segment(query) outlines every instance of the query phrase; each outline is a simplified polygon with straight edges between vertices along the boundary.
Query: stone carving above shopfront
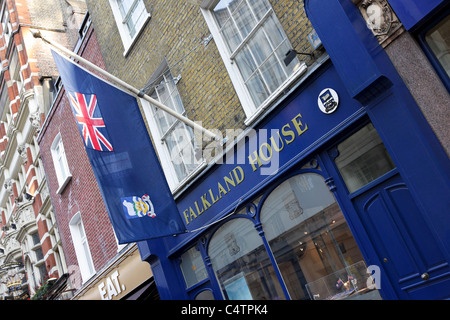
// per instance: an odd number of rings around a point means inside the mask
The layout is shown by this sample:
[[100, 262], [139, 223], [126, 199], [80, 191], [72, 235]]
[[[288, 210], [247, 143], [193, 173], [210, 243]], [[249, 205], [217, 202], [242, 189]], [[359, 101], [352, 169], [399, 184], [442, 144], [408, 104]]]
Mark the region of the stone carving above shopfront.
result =
[[357, 5], [362, 15], [366, 22], [367, 26], [373, 33], [376, 37], [379, 43], [384, 47], [385, 47], [394, 39], [404, 31], [401, 23], [396, 15], [386, 0], [353, 0], [353, 4]]

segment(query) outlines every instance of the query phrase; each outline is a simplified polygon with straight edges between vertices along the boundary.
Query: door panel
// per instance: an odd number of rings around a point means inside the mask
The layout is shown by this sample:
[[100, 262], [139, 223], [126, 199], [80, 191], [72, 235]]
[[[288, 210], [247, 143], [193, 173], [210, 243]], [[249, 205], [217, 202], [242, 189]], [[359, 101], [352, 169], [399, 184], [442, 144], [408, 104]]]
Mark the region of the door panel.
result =
[[450, 296], [449, 281], [443, 281], [450, 276], [450, 269], [440, 246], [422, 213], [418, 208], [408, 189], [398, 173], [387, 180], [377, 185], [356, 197], [352, 201], [378, 255], [380, 261], [383, 261], [383, 268], [387, 273], [393, 285], [406, 297], [412, 299], [422, 299], [431, 298], [430, 291], [434, 297], [443, 298]]

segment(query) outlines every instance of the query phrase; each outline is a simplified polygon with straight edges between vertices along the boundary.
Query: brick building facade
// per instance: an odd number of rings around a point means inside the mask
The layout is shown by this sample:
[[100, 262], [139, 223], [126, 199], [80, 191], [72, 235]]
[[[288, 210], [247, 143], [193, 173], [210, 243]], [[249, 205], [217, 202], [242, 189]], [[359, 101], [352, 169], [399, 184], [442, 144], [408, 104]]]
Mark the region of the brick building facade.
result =
[[[432, 45], [440, 53], [448, 10], [440, 0], [429, 1], [412, 27], [401, 25], [412, 15], [399, 0], [360, 1], [334, 0], [321, 7], [318, 0], [303, 1], [200, 1], [165, 1], [143, 0], [130, 2], [109, 0], [93, 1], [87, 3], [96, 31], [106, 70], [207, 127], [226, 135], [226, 129], [239, 129], [237, 138], [228, 135], [229, 154], [243, 152], [237, 141], [249, 146], [253, 133], [261, 129], [277, 130], [282, 145], [264, 143], [253, 153], [244, 153], [249, 163], [242, 164], [242, 180], [226, 190], [219, 181], [236, 168], [225, 163], [212, 163], [198, 156], [212, 147], [196, 140], [188, 129], [141, 100], [142, 110], [172, 192], [190, 233], [166, 240], [150, 240], [139, 244], [143, 259], [150, 262], [161, 297], [165, 299], [240, 298], [306, 299], [323, 298], [324, 293], [311, 293], [313, 283], [329, 279], [334, 273], [319, 271], [319, 255], [325, 269], [341, 272], [352, 260], [375, 265], [381, 270], [381, 297], [389, 299], [404, 298], [445, 297], [445, 281], [441, 281], [448, 270], [448, 228], [442, 227], [443, 214], [434, 204], [442, 208], [449, 204], [441, 190], [448, 191], [448, 142], [446, 105], [448, 101], [448, 78], [442, 71], [422, 36], [434, 32]], [[341, 211], [352, 236], [336, 247], [319, 248], [319, 242], [308, 238], [309, 248], [301, 237], [312, 231], [299, 231], [304, 224], [314, 227], [311, 219], [298, 218], [301, 223], [282, 227], [284, 209], [292, 220], [302, 216], [301, 196], [295, 184], [305, 193], [313, 189], [312, 176], [322, 179], [320, 185], [331, 192]], [[386, 156], [384, 169], [358, 186], [350, 187], [339, 159], [345, 145], [354, 145], [354, 152], [344, 162], [359, 156], [365, 149], [356, 144], [377, 143]], [[280, 150], [282, 156], [290, 155], [280, 171], [265, 177], [258, 172]], [[368, 217], [386, 218], [402, 231], [389, 233], [390, 228], [378, 229], [380, 221], [372, 222]], [[422, 241], [435, 241], [437, 251], [430, 255], [418, 247]], [[372, 160], [360, 168], [352, 167], [350, 174], [365, 176]], [[403, 214], [410, 215], [428, 223], [415, 224], [409, 219], [396, 219]], [[379, 239], [404, 244], [398, 251]], [[396, 261], [399, 251], [412, 253], [403, 261]], [[341, 257], [332, 261], [322, 255], [326, 251]], [[361, 252], [350, 257], [349, 242]], [[323, 107], [324, 102], [340, 107], [338, 111]], [[407, 275], [402, 263], [408, 264], [415, 271]], [[284, 191], [277, 201], [270, 193]], [[439, 271], [433, 268], [433, 261], [441, 261]], [[433, 17], [443, 19], [440, 25], [433, 24]], [[427, 83], [423, 82], [418, 74], [427, 74]], [[302, 137], [296, 140], [292, 125]], [[312, 253], [300, 261], [304, 250]], [[269, 198], [278, 214], [267, 204]], [[382, 192], [388, 192], [390, 197], [380, 197]], [[401, 192], [392, 191], [401, 184]], [[415, 62], [409, 65], [403, 57]], [[274, 221], [270, 224], [264, 212]], [[426, 288], [436, 287], [432, 294]], [[317, 214], [333, 214], [318, 210]], [[290, 195], [298, 200], [287, 201]], [[437, 280], [422, 284], [433, 277]], [[178, 130], [178, 140], [172, 133]], [[288, 56], [296, 62], [287, 61]]]
[[[82, 283], [114, 257], [118, 251], [118, 247], [106, 210], [87, 156], [64, 88], [60, 87], [59, 91], [40, 134], [38, 142], [42, 152], [41, 156], [48, 179], [50, 194], [56, 216], [56, 220], [60, 229], [61, 242], [65, 253], [67, 265], [75, 271], [71, 279], [74, 289], [80, 288]], [[79, 267], [79, 261], [70, 229], [72, 217], [79, 215], [83, 225], [90, 250], [92, 269], [86, 273], [84, 279], [80, 278]], [[79, 53], [103, 68], [102, 59], [98, 49], [95, 34], [89, 20], [85, 20], [85, 32], [80, 40]], [[52, 146], [56, 137], [61, 139], [68, 167], [69, 181], [62, 185], [58, 181], [55, 165], [52, 156]]]
[[[216, 128], [223, 131], [227, 128], [245, 128], [245, 116], [214, 41], [208, 38], [211, 33], [195, 1], [144, 1], [151, 15], [150, 20], [130, 49], [125, 50], [115, 23], [113, 14], [107, 1], [86, 1], [98, 34], [98, 39], [107, 70], [127, 82], [138, 88], [143, 88], [161, 63], [166, 60], [174, 78], [181, 74], [181, 80], [177, 84], [177, 88], [183, 99], [183, 104], [190, 119], [201, 121], [206, 128]], [[304, 35], [312, 31], [310, 23], [305, 17], [305, 11], [294, 1], [273, 1], [273, 9], [281, 23], [294, 49], [300, 52], [313, 52], [312, 46]], [[311, 64], [310, 57], [303, 57], [307, 64]], [[216, 112], [209, 112], [212, 108]]]
[[[432, 0], [418, 10], [422, 15], [412, 17], [399, 0], [330, 0], [325, 8], [316, 0], [295, 1], [205, 0], [174, 1], [142, 0], [86, 0], [92, 22], [85, 21], [81, 33], [85, 42], [75, 48], [101, 67], [190, 118], [227, 137], [226, 147], [196, 139], [195, 132], [140, 99], [143, 115], [187, 232], [179, 236], [138, 242], [140, 257], [150, 265], [162, 299], [318, 299], [363, 297], [393, 299], [426, 299], [448, 298], [448, 227], [445, 223], [448, 191], [448, 66], [439, 53], [445, 54], [445, 24], [449, 9], [442, 0]], [[16, 260], [20, 252], [11, 240], [14, 213], [30, 205], [37, 217], [38, 231], [47, 271], [54, 268], [44, 222], [50, 199], [58, 213], [55, 219], [61, 231], [61, 243], [77, 296], [113, 298], [120, 289], [111, 283], [119, 276], [111, 270], [119, 263], [118, 248], [63, 89], [61, 88], [38, 138], [50, 193], [46, 198], [38, 176], [36, 185], [32, 166], [13, 170], [4, 171], [9, 182], [0, 195], [3, 204], [2, 222], [7, 261]], [[10, 111], [3, 114], [5, 136], [0, 143], [9, 154], [11, 119], [22, 110], [22, 99], [17, 99], [16, 83], [12, 81]], [[32, 203], [17, 204], [20, 192], [31, 191]], [[36, 152], [32, 147], [22, 158], [36, 167]], [[20, 69], [31, 77], [23, 86], [33, 84], [32, 61]], [[271, 132], [263, 143], [251, 145], [260, 132]], [[275, 162], [276, 154], [279, 167], [268, 175], [261, 172]], [[245, 162], [227, 164], [228, 156], [237, 158], [242, 152]], [[369, 266], [375, 271], [379, 287], [366, 274]], [[322, 291], [325, 281], [337, 292]], [[344, 289], [356, 283], [368, 285], [364, 288]], [[67, 38], [57, 40], [70, 48], [72, 44]], [[20, 14], [25, 19], [36, 19], [35, 15]], [[57, 24], [45, 36], [53, 37]], [[134, 244], [121, 251], [126, 256]], [[46, 111], [37, 117], [41, 124]]]
[[[81, 136], [64, 87], [58, 78], [57, 85], [57, 93], [37, 139], [41, 152], [42, 161], [47, 177], [49, 191], [54, 210], [69, 273], [68, 282], [73, 295], [72, 299], [87, 299], [108, 300], [125, 298], [134, 294], [134, 289], [139, 290], [152, 284], [151, 271], [147, 264], [141, 261], [136, 244], [118, 245], [106, 208], [85, 149], [84, 142]], [[79, 55], [100, 67], [104, 67], [96, 36], [89, 14], [86, 14], [79, 30], [79, 40], [74, 49]]]
[[0, 54], [2, 63], [1, 82], [1, 93], [0, 154], [1, 160], [0, 183], [2, 187], [0, 192], [1, 232], [1, 252], [0, 257], [2, 268], [0, 272], [2, 284], [0, 293], [3, 298], [13, 299], [34, 295], [41, 284], [50, 277], [56, 279], [67, 271], [60, 242], [54, 214], [51, 204], [36, 138], [53, 98], [53, 80], [58, 75], [49, 48], [32, 37], [31, 30], [43, 30], [50, 37], [68, 44], [75, 43], [68, 30], [76, 28], [85, 6], [71, 7], [68, 2], [55, 0], [37, 1], [1, 1]]

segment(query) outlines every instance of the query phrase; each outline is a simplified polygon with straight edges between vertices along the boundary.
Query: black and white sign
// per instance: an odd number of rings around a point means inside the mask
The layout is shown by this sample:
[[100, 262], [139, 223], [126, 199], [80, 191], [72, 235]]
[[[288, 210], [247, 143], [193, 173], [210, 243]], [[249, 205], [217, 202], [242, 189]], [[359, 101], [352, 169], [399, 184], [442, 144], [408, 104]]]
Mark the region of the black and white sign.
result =
[[339, 99], [338, 95], [336, 91], [330, 88], [325, 88], [327, 89], [322, 90], [319, 95], [318, 98], [318, 105], [320, 109], [323, 113], [328, 114], [333, 113], [337, 108], [339, 103]]

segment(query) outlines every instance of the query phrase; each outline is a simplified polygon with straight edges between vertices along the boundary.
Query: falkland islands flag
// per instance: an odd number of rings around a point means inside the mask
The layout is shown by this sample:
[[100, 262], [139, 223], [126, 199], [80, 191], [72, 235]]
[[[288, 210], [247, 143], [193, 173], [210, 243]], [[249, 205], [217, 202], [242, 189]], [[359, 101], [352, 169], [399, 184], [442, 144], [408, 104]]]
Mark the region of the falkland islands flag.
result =
[[100, 190], [119, 243], [133, 242], [182, 233], [186, 230], [166, 180], [144, 123], [136, 98], [83, 69], [72, 61], [52, 52], [65, 89]]

